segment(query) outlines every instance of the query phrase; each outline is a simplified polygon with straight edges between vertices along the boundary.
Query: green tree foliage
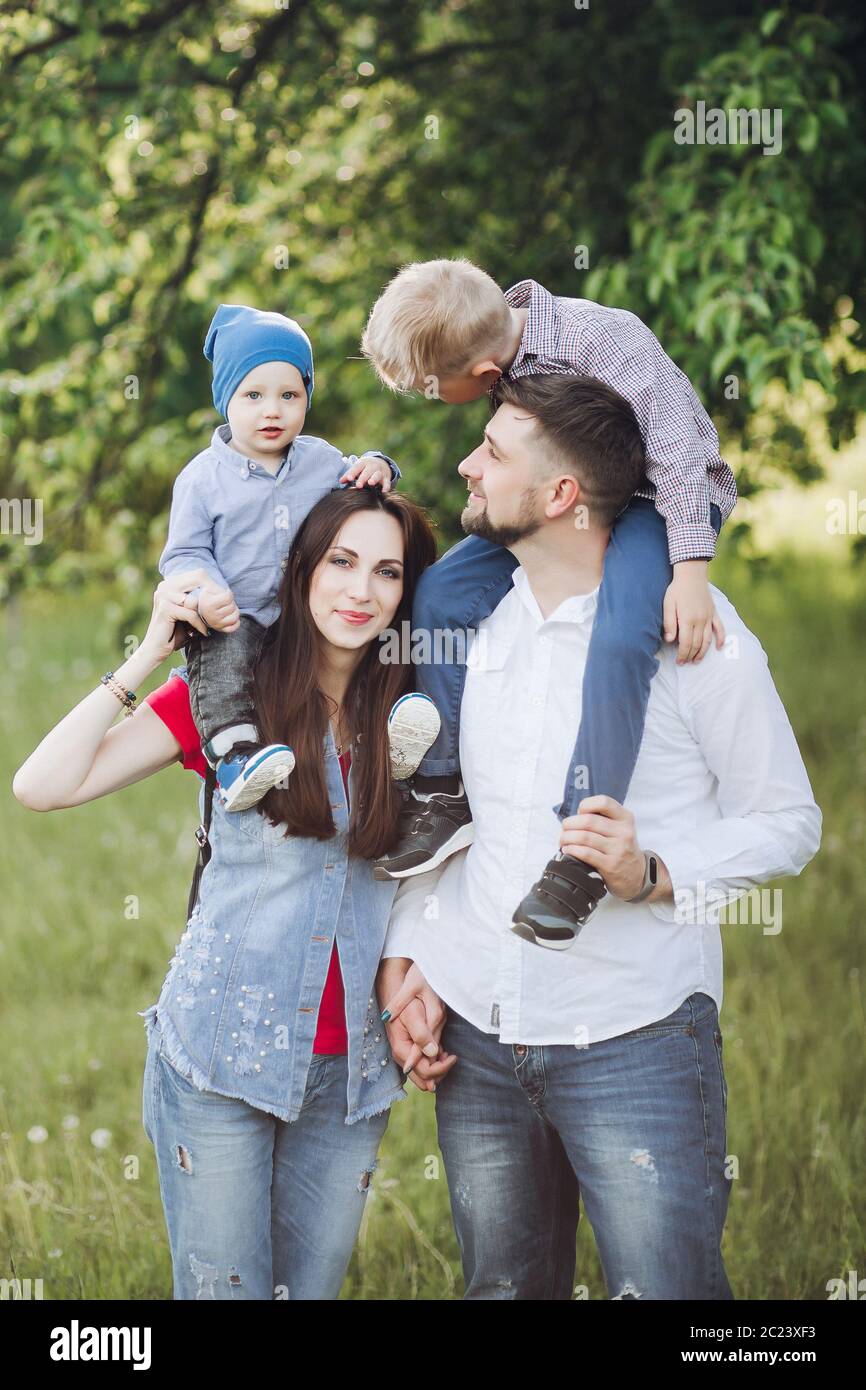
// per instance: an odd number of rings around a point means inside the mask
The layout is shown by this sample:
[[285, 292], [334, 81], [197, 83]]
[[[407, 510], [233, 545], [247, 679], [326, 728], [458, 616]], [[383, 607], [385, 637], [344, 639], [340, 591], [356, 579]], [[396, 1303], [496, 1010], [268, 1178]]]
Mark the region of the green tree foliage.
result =
[[[293, 314], [309, 330], [317, 357], [317, 396], [306, 427], [347, 449], [382, 446], [399, 459], [411, 494], [429, 505], [450, 542], [464, 491], [454, 466], [476, 441], [485, 411], [390, 396], [359, 357], [358, 339], [371, 303], [400, 263], [438, 255], [469, 255], [505, 285], [532, 276], [554, 291], [632, 308], [644, 317], [695, 384], [724, 435], [750, 451], [740, 477], [745, 492], [761, 487], [763, 458], [807, 482], [818, 471], [804, 438], [780, 407], [766, 410], [766, 386], [779, 377], [795, 395], [809, 378], [834, 391], [827, 422], [834, 444], [850, 437], [866, 397], [866, 375], [856, 367], [864, 289], [864, 21], [860, 4], [766, 6], [703, 0], [569, 4], [562, 0], [346, 0], [129, 1], [121, 10], [103, 0], [0, 5], [0, 226], [4, 247], [0, 317], [0, 495], [43, 499], [44, 539], [37, 547], [0, 535], [3, 589], [8, 594], [29, 581], [59, 586], [120, 572], [139, 601], [161, 548], [172, 480], [217, 424], [201, 343], [217, 302], [247, 302]], [[678, 145], [674, 112], [707, 106], [782, 108], [783, 149], [766, 157], [758, 145]], [[849, 325], [844, 352], [837, 351], [841, 319]]]

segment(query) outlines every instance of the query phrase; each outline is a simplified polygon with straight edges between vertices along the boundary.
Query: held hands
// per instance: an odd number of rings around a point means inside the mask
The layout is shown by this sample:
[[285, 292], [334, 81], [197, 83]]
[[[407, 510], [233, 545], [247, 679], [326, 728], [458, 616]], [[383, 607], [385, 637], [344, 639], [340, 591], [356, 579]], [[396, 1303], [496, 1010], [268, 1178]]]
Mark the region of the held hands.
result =
[[601, 874], [609, 891], [616, 897], [626, 900], [637, 895], [641, 891], [645, 870], [645, 858], [636, 840], [634, 815], [613, 798], [603, 795], [585, 797], [579, 804], [579, 814], [563, 819], [559, 849], [584, 861]]
[[[208, 636], [208, 627], [224, 631], [235, 631], [240, 625], [240, 616], [231, 591], [219, 588], [203, 569], [195, 569], [171, 576], [161, 581], [154, 592], [152, 616], [141, 647], [149, 650], [159, 663], [187, 642], [193, 629], [204, 636]], [[190, 591], [199, 588], [198, 611], [196, 598]]]
[[392, 1054], [402, 1070], [411, 1072], [411, 1080], [421, 1090], [435, 1090], [437, 1080], [451, 1069], [458, 1057], [441, 1050], [440, 1039], [447, 1015], [441, 1000], [430, 987], [419, 968], [407, 958], [383, 959], [377, 978], [378, 997], [383, 1010], [392, 1015], [385, 1024]]
[[701, 660], [710, 646], [713, 633], [717, 636], [717, 649], [724, 645], [725, 629], [717, 613], [709, 588], [707, 573], [708, 561], [699, 559], [679, 562], [673, 566], [674, 577], [665, 594], [663, 610], [665, 640], [671, 642], [679, 635], [677, 664]]
[[207, 631], [204, 621], [187, 602], [190, 590], [208, 581], [208, 575], [202, 570], [198, 569], [171, 576], [161, 581], [154, 592], [152, 613], [149, 625], [139, 649], [150, 650], [158, 663], [165, 659], [188, 641], [191, 627], [205, 635]]
[[390, 467], [384, 460], [366, 453], [355, 462], [349, 465], [344, 473], [340, 476], [339, 482], [355, 481], [355, 487], [361, 487], [367, 484], [372, 486], [377, 485], [382, 487], [383, 492], [388, 492], [391, 487], [392, 480]]

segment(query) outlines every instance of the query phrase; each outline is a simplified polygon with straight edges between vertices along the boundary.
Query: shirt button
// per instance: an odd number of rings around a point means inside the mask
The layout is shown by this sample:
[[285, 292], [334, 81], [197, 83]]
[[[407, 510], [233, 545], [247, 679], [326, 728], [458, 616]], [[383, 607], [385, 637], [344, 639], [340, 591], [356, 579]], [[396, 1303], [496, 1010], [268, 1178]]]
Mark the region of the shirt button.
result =
[[541, 697], [537, 696], [533, 696], [531, 700], [532, 707], [540, 707], [543, 703]]

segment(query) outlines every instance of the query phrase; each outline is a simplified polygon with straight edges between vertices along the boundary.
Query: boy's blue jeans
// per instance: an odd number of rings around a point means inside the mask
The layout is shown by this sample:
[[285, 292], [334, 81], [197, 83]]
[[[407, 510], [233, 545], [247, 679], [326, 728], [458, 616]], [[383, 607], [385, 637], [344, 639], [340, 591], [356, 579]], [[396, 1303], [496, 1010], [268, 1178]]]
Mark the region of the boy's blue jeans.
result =
[[[580, 800], [602, 793], [624, 803], [642, 740], [651, 680], [659, 667], [656, 653], [662, 640], [663, 597], [672, 579], [665, 522], [649, 499], [633, 498], [613, 527], [607, 548], [582, 688], [582, 716], [560, 806], [553, 808], [561, 820], [576, 813]], [[511, 575], [519, 563], [509, 550], [472, 534], [453, 547], [421, 576], [414, 599], [412, 626], [413, 633], [471, 629], [492, 613], [511, 587]], [[435, 702], [441, 718], [440, 735], [418, 768], [420, 775], [445, 776], [459, 771], [459, 717], [465, 678], [464, 662], [418, 664], [416, 687]], [[717, 535], [722, 525], [719, 509], [711, 504], [710, 517]], [[433, 643], [431, 649], [460, 650], [460, 643]]]
[[[449, 1010], [441, 1045], [460, 1060], [436, 1085], [438, 1139], [446, 1169], [452, 1212], [462, 1256], [466, 1299], [569, 1300], [574, 1295], [575, 1243], [581, 1197], [596, 1240], [609, 1298], [627, 1300], [732, 1300], [720, 1248], [732, 1181], [726, 1170], [726, 1087], [717, 1006], [707, 994], [694, 992], [668, 1017], [629, 1033], [583, 1046], [504, 1044]], [[590, 1298], [604, 1297], [603, 1290], [590, 1287]]]

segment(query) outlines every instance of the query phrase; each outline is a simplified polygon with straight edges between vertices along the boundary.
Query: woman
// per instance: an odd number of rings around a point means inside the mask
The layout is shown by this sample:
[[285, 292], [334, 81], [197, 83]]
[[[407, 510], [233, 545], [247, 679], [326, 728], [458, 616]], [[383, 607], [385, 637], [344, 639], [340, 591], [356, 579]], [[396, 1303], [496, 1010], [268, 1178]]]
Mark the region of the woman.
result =
[[[314, 506], [297, 534], [279, 592], [280, 616], [270, 629], [252, 678], [265, 740], [291, 745], [297, 761], [285, 788], [275, 788], [253, 809], [229, 814], [214, 798], [209, 838], [212, 854], [200, 880], [198, 899], [156, 1002], [143, 1013], [148, 1040], [143, 1092], [144, 1128], [155, 1148], [172, 1256], [175, 1299], [336, 1299], [351, 1253], [390, 1104], [405, 1095], [375, 1003], [374, 982], [396, 882], [374, 880], [371, 861], [394, 843], [402, 796], [389, 771], [387, 712], [411, 682], [409, 667], [380, 660], [379, 633], [410, 616], [414, 584], [435, 555], [434, 537], [422, 510], [402, 496], [369, 488], [333, 491]], [[119, 697], [145, 680], [200, 622], [183, 601], [202, 576], [197, 572], [162, 582], [156, 592], [150, 625], [138, 650], [114, 673], [121, 695], [102, 683], [51, 731], [15, 776], [12, 790], [22, 803], [40, 811], [70, 807], [116, 791], [179, 760], [204, 772], [185, 682], [177, 672], [131, 717], [112, 729]]]

